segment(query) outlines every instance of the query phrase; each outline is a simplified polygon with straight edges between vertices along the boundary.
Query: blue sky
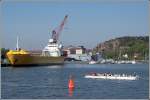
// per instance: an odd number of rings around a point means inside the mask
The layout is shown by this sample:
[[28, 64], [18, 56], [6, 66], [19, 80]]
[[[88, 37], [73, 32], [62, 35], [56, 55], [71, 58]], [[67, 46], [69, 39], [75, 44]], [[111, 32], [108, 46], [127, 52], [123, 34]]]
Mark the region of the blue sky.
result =
[[66, 14], [68, 14], [68, 18], [65, 27], [61, 33], [60, 37], [60, 41], [62, 42], [64, 46], [71, 45], [83, 45], [88, 48], [94, 48], [98, 43], [103, 42], [110, 39], [123, 36], [139, 36], [148, 35], [148, 0], [142, 0], [142, 2], [136, 2], [136, 0], [133, 2], [78, 2], [57, 2], [53, 1], [45, 2], [7, 2], [3, 2], [2, 7], [2, 23], [3, 27], [2, 42], [2, 47], [13, 49], [16, 47], [16, 42], [17, 34], [20, 38], [19, 44], [21, 48], [32, 50], [30, 49], [43, 49], [47, 43], [49, 38], [51, 37], [51, 33], [52, 29], [56, 28], [61, 22]]

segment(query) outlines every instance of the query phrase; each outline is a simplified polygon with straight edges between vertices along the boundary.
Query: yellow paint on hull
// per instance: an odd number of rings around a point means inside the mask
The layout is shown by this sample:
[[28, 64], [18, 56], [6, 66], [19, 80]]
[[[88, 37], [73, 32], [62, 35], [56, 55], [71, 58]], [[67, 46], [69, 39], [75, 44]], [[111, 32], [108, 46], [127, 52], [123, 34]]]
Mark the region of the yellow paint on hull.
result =
[[7, 56], [9, 60], [12, 65], [39, 65], [54, 64], [63, 64], [64, 62], [64, 57], [60, 56], [61, 57], [53, 57], [41, 56], [39, 55], [37, 56], [29, 54], [9, 54], [8, 52]]

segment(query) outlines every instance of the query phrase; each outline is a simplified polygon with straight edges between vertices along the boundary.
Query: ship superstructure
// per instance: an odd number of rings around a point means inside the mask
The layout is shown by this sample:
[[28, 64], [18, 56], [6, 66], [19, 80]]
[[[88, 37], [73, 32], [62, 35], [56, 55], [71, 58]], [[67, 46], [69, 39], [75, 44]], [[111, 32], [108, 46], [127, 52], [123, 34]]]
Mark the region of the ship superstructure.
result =
[[49, 56], [56, 57], [61, 56], [62, 52], [61, 54], [62, 44], [56, 43], [55, 44], [53, 39], [49, 39], [49, 41], [46, 47], [44, 48], [42, 52], [42, 56]]
[[58, 27], [52, 31], [52, 36], [50, 40], [49, 38], [49, 41], [46, 47], [43, 49], [42, 54], [44, 56], [50, 56], [54, 57], [61, 56], [62, 52], [61, 54], [62, 46], [62, 45], [63, 44], [59, 43], [59, 36], [66, 22], [68, 15], [66, 15], [64, 19], [60, 25], [58, 26], [60, 27]]

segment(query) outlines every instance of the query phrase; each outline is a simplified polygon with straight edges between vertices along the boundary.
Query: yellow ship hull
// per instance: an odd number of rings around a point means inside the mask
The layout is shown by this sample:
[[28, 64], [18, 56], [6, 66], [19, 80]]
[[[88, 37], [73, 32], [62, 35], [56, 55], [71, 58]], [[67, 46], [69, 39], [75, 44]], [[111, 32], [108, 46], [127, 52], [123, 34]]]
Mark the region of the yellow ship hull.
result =
[[9, 60], [11, 65], [15, 66], [24, 65], [22, 66], [26, 65], [24, 66], [29, 65], [50, 65], [59, 64], [63, 64], [64, 62], [64, 57], [63, 56], [57, 57], [51, 57], [36, 55], [38, 56], [27, 54], [7, 54], [7, 56]]

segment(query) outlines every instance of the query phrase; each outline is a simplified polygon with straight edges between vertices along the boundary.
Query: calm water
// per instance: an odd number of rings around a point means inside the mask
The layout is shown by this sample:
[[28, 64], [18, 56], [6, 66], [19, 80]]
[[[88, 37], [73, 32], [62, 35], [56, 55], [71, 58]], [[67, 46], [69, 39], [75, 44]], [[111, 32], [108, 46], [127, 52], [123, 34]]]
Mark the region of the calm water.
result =
[[[52, 66], [30, 67], [15, 68], [9, 67], [2, 67], [1, 70], [1, 81], [2, 79], [1, 88], [1, 97], [3, 98], [12, 99], [10, 98], [19, 99], [34, 99], [38, 98], [41, 99], [48, 98], [46, 99], [52, 98], [50, 99], [59, 98], [57, 99], [64, 98], [70, 98], [70, 99], [74, 98], [79, 99], [77, 98], [82, 98], [97, 99], [95, 98], [104, 99], [118, 99], [116, 98], [125, 99], [138, 99], [136, 98], [143, 99], [147, 99], [149, 94], [149, 74], [148, 70], [149, 68], [148, 64], [115, 64], [98, 64], [94, 65], [82, 64], [66, 64], [62, 66]], [[134, 72], [141, 77], [137, 80], [128, 81], [130, 80], [115, 80], [93, 79], [88, 79], [84, 78], [84, 75], [89, 72], [108, 72], [121, 74], [122, 73], [129, 74], [133, 74]], [[68, 91], [68, 78], [70, 74], [74, 75], [75, 87], [76, 88], [72, 91]]]

